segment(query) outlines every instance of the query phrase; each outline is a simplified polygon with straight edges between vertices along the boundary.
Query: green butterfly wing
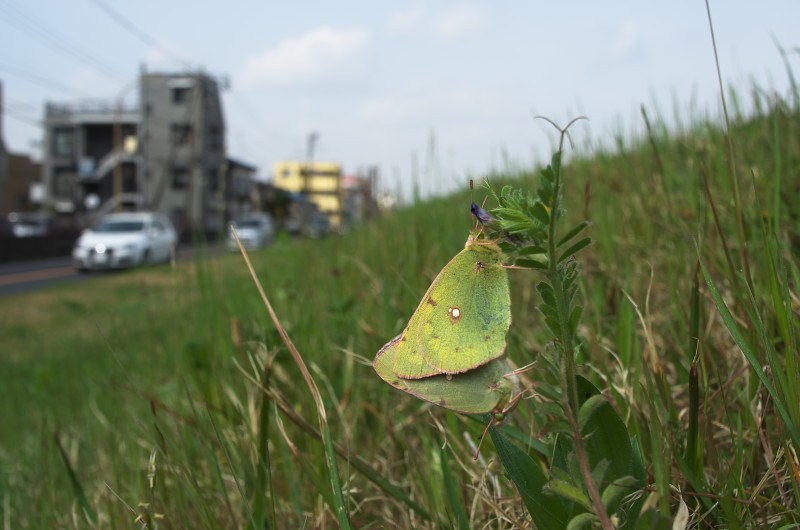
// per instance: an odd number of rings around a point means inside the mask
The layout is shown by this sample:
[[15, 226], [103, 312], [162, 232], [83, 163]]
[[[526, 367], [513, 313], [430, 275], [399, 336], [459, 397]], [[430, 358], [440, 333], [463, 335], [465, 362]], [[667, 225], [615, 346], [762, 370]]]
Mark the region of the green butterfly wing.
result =
[[466, 373], [454, 375], [441, 374], [421, 379], [405, 379], [398, 376], [393, 369], [402, 335], [389, 342], [378, 352], [373, 363], [374, 368], [381, 378], [391, 385], [410, 394], [434, 404], [458, 412], [468, 414], [480, 414], [502, 412], [510, 400], [515, 387], [516, 376], [506, 376], [513, 370], [506, 359], [496, 359]]
[[505, 338], [511, 322], [510, 298], [507, 274], [503, 266], [505, 258], [497, 245], [469, 238], [465, 248], [448, 263], [434, 280], [398, 341], [393, 372], [403, 379], [419, 379], [441, 374], [457, 374], [469, 371], [502, 356], [505, 351]]

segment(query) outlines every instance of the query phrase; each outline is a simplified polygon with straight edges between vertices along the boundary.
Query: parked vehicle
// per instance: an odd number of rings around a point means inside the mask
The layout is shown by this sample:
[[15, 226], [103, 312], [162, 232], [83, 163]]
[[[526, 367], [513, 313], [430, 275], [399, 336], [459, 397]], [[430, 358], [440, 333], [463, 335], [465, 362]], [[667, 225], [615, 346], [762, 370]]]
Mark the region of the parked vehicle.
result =
[[73, 249], [72, 257], [75, 268], [80, 271], [95, 269], [116, 269], [169, 261], [171, 257], [178, 240], [175, 228], [166, 215], [150, 212], [136, 212], [105, 215], [95, 228], [85, 230], [77, 240]]
[[19, 238], [43, 236], [51, 232], [52, 228], [52, 216], [42, 213], [13, 212], [8, 214], [7, 219], [10, 223], [12, 228], [12, 233], [15, 237]]
[[[230, 223], [230, 227], [235, 229], [238, 236], [242, 243], [248, 250], [260, 248], [267, 245], [273, 241], [275, 234], [274, 225], [270, 216], [264, 213], [252, 213], [240, 217], [236, 220]], [[232, 230], [229, 230], [227, 244], [229, 251], [237, 251], [238, 247]]]

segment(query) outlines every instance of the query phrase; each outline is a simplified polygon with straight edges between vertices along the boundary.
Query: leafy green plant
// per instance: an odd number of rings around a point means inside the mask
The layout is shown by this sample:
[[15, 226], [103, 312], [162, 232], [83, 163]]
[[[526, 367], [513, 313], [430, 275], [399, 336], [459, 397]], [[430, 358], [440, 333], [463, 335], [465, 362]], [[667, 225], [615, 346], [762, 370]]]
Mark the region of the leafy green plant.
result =
[[[487, 188], [498, 205], [488, 213], [473, 205], [491, 236], [503, 240], [501, 246], [514, 262], [513, 266], [538, 271], [543, 279], [535, 286], [541, 300], [538, 308], [551, 335], [552, 346], [538, 365], [551, 370], [552, 382], [540, 388], [539, 392], [557, 404], [552, 432], [556, 434], [551, 447], [548, 475], [542, 476], [528, 455], [512, 445], [498, 428], [492, 428], [492, 434], [503, 462], [526, 502], [530, 514], [538, 528], [578, 527], [598, 522], [605, 528], [614, 528], [612, 518], [634, 524], [639, 504], [621, 506], [621, 496], [637, 491], [644, 485], [643, 465], [638, 461], [625, 424], [610, 404], [594, 386], [576, 373], [577, 331], [583, 309], [579, 298], [580, 270], [576, 255], [593, 241], [583, 233], [590, 224], [584, 220], [564, 230], [562, 226], [566, 220], [563, 199], [565, 184], [561, 161], [567, 130], [574, 120], [561, 132], [561, 142], [549, 165], [540, 172], [540, 184], [534, 195], [506, 185], [499, 194]], [[558, 506], [548, 511], [541, 510], [540, 506], [554, 506]]]

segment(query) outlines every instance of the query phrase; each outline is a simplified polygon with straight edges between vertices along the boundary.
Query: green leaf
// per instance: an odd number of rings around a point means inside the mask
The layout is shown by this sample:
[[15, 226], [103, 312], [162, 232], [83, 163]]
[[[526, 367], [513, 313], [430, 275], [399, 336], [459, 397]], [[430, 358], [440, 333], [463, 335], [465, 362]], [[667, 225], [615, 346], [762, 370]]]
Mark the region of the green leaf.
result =
[[595, 394], [588, 398], [580, 407], [578, 415], [578, 422], [582, 432], [584, 432], [587, 423], [598, 409], [608, 402], [602, 394]]
[[519, 259], [515, 261], [515, 265], [520, 267], [524, 267], [532, 269], [543, 270], [547, 270], [547, 265], [538, 261], [529, 259]]
[[574, 335], [575, 332], [580, 321], [580, 318], [582, 314], [583, 306], [575, 306], [572, 310], [570, 315], [569, 320], [570, 327]]
[[633, 476], [630, 475], [613, 480], [603, 491], [601, 497], [603, 505], [606, 507], [608, 513], [612, 514], [616, 512], [622, 499], [639, 489], [639, 479]]
[[591, 513], [580, 513], [572, 518], [567, 526], [567, 530], [579, 530], [585, 528], [592, 528], [593, 523], [599, 522], [599, 518], [595, 514]]
[[635, 530], [672, 530], [672, 519], [661, 514], [654, 508], [643, 513], [637, 522]]
[[577, 376], [577, 387], [582, 404], [592, 399], [593, 405], [586, 411], [592, 413], [584, 420], [582, 432], [592, 435], [585, 440], [585, 448], [593, 469], [602, 459], [608, 459], [611, 465], [607, 479], [611, 481], [632, 474], [632, 450], [629, 433], [622, 419], [612, 405], [606, 400], [598, 404], [592, 397], [600, 394], [596, 387], [582, 376]]
[[537, 284], [536, 288], [542, 298], [543, 302], [548, 306], [555, 307], [556, 305], [554, 292], [552, 287], [549, 283], [542, 281]]
[[545, 315], [544, 321], [548, 328], [554, 336], [558, 337], [562, 336], [560, 324], [558, 319], [546, 316]]
[[590, 221], [583, 221], [571, 229], [566, 235], [561, 238], [557, 244], [557, 247], [560, 247], [581, 232], [590, 225]]
[[446, 447], [443, 445], [440, 451], [441, 461], [441, 465], [445, 487], [451, 510], [458, 522], [458, 528], [462, 530], [468, 530], [469, 526], [468, 522], [469, 520], [467, 512], [458, 491], [459, 487], [452, 475], [452, 473]]
[[592, 506], [588, 497], [583, 491], [573, 484], [564, 480], [558, 479], [552, 479], [546, 484], [546, 489], [553, 492], [562, 497], [581, 506], [585, 510], [590, 511], [592, 510]]
[[558, 263], [560, 263], [572, 256], [587, 246], [592, 243], [592, 238], [587, 237], [580, 240], [571, 246], [558, 257]]
[[727, 305], [720, 294], [704, 262], [700, 260], [702, 270], [713, 299], [722, 318], [732, 337], [748, 361], [751, 369], [756, 375], [771, 397], [791, 437], [795, 447], [800, 447], [800, 430], [787, 409], [786, 404], [774, 387], [764, 371], [758, 358], [750, 346], [732, 315]]
[[521, 248], [517, 251], [519, 255], [527, 255], [544, 254], [548, 253], [546, 249], [540, 246], [534, 245], [530, 245]]
[[542, 202], [537, 201], [531, 210], [531, 213], [537, 221], [541, 222], [544, 225], [548, 225], [550, 222], [550, 215]]
[[539, 530], [556, 530], [563, 529], [568, 522], [566, 510], [562, 502], [544, 493], [543, 489], [548, 480], [539, 466], [528, 454], [507, 438], [499, 428], [491, 427], [490, 433], [500, 458], [507, 473], [515, 484], [534, 523]]

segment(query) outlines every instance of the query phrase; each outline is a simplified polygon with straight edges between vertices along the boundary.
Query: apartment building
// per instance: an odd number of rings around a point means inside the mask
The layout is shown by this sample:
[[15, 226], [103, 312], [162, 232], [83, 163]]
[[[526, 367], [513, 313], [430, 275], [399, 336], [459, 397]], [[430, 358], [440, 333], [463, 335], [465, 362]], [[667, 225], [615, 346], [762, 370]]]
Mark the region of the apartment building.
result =
[[171, 74], [143, 73], [140, 79], [140, 91], [141, 123], [139, 133], [139, 151], [142, 157], [141, 179], [144, 203], [170, 216], [180, 232], [196, 230], [209, 234], [216, 234], [223, 230], [225, 221], [225, 202], [218, 192], [225, 178], [225, 128], [218, 82], [212, 77], [202, 74], [179, 75]]
[[45, 139], [43, 157], [43, 175], [47, 203], [56, 213], [73, 216], [85, 225], [99, 215], [116, 210], [150, 209], [168, 214], [184, 237], [194, 231], [215, 235], [223, 229], [225, 220], [225, 200], [218, 192], [225, 179], [225, 130], [219, 85], [216, 79], [204, 73], [149, 73], [142, 70], [138, 82], [139, 100], [136, 106], [124, 106], [120, 101], [90, 102], [69, 105], [48, 103], [45, 110]]
[[274, 182], [275, 186], [290, 192], [303, 194], [309, 201], [315, 204], [329, 219], [331, 226], [338, 229], [342, 223], [341, 179], [342, 175], [341, 165], [334, 162], [325, 162], [281, 161], [274, 164]]

